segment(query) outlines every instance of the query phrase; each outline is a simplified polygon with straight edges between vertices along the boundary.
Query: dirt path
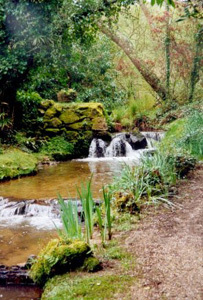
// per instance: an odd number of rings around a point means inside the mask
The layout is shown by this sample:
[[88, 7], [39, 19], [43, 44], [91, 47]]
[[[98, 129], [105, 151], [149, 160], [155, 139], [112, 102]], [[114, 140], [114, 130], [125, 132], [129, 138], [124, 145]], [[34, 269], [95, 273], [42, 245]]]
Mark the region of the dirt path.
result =
[[[171, 211], [163, 209], [157, 213], [152, 212], [146, 217], [144, 217], [136, 231], [132, 231], [126, 240], [126, 247], [136, 256], [137, 266], [135, 272], [139, 279], [132, 287], [128, 300], [169, 300], [173, 299], [178, 300], [203, 300], [203, 290], [201, 289], [203, 281], [203, 270], [202, 266], [203, 260], [203, 201], [203, 166], [194, 172], [189, 181], [182, 181], [178, 189], [179, 193], [175, 202], [182, 205], [182, 207]], [[127, 299], [122, 297], [121, 299]]]

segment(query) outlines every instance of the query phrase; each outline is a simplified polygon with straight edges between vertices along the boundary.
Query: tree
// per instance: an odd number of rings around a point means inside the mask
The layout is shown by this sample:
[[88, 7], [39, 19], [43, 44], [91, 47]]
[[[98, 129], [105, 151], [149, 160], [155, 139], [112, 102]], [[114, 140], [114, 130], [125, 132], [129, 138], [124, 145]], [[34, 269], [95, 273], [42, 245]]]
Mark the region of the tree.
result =
[[51, 0], [52, 1], [41, 0], [0, 0], [0, 103], [4, 102], [8, 103], [11, 111], [13, 110], [16, 97], [16, 91], [26, 77], [28, 72], [37, 62], [39, 58], [38, 54], [41, 53], [41, 56], [50, 54], [50, 46], [53, 39], [54, 30], [53, 23], [56, 13], [63, 1]]

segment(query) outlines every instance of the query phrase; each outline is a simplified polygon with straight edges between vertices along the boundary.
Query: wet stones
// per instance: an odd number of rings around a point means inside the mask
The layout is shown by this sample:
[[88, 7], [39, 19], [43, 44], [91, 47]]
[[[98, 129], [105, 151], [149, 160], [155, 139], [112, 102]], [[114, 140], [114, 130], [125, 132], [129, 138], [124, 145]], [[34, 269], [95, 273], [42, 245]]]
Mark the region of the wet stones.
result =
[[28, 272], [28, 270], [25, 264], [22, 266], [17, 266], [19, 265], [9, 267], [4, 265], [0, 265], [0, 285], [32, 285], [34, 284], [33, 280], [29, 277]]

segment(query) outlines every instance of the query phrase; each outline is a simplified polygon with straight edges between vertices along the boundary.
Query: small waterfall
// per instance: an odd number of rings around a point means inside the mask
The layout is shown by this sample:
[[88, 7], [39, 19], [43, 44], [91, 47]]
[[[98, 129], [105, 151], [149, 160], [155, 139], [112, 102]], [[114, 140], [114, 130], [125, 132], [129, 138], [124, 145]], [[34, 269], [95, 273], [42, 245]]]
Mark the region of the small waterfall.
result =
[[89, 158], [112, 157], [137, 157], [137, 153], [135, 156], [135, 150], [144, 149], [147, 147], [147, 141], [146, 137], [141, 134], [137, 135], [136, 135], [129, 133], [119, 133], [114, 136], [109, 144], [109, 145], [101, 139], [96, 139], [96, 138], [92, 140], [89, 151]]
[[[10, 226], [14, 226], [26, 223], [25, 227], [26, 226], [33, 226], [39, 229], [50, 229], [54, 228], [54, 224], [57, 224], [57, 226], [61, 226], [60, 212], [60, 208], [57, 199], [47, 200], [40, 203], [36, 200], [12, 201], [7, 200], [9, 199], [0, 198], [0, 220], [1, 226], [7, 227]], [[78, 215], [81, 216], [82, 208], [82, 203], [78, 200], [65, 200], [68, 201], [76, 201], [78, 210]], [[96, 199], [96, 204], [98, 201]]]
[[115, 138], [114, 138], [108, 147], [107, 147], [105, 155], [107, 157], [121, 157], [126, 155], [126, 150], [128, 142], [124, 141], [118, 137], [117, 137]]
[[104, 157], [105, 155], [107, 145], [106, 144], [102, 139], [98, 139], [94, 138], [91, 143], [90, 145], [89, 152], [89, 157]]
[[141, 132], [144, 137], [145, 135], [146, 141], [147, 139], [148, 148], [150, 149], [154, 149], [156, 145], [157, 142], [160, 142], [163, 137], [164, 137], [165, 133], [166, 132], [161, 131], [153, 132], [148, 131], [150, 132]]

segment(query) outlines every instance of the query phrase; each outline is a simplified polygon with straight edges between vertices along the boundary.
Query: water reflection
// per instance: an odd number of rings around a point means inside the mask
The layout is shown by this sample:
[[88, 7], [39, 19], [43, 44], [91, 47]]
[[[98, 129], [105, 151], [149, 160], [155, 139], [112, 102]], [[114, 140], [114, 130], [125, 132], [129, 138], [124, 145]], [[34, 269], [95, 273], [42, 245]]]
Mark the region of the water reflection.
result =
[[123, 166], [123, 161], [114, 159], [108, 160], [95, 160], [90, 161], [82, 160], [79, 161], [75, 160], [58, 164], [59, 165], [47, 166], [40, 170], [38, 174], [34, 176], [26, 177], [13, 180], [6, 182], [0, 184], [0, 196], [18, 199], [43, 199], [56, 198], [57, 193], [59, 193], [64, 197], [77, 197], [76, 187], [81, 185], [81, 182], [85, 182], [91, 178], [91, 173], [93, 173], [93, 178], [92, 185], [93, 195], [95, 198], [99, 198], [101, 189], [103, 185], [111, 182], [114, 175], [119, 174]]
[[36, 287], [31, 287], [15, 286], [11, 286], [1, 287], [0, 285], [0, 299], [7, 300], [40, 300], [41, 294], [42, 293], [41, 289], [40, 289]]

